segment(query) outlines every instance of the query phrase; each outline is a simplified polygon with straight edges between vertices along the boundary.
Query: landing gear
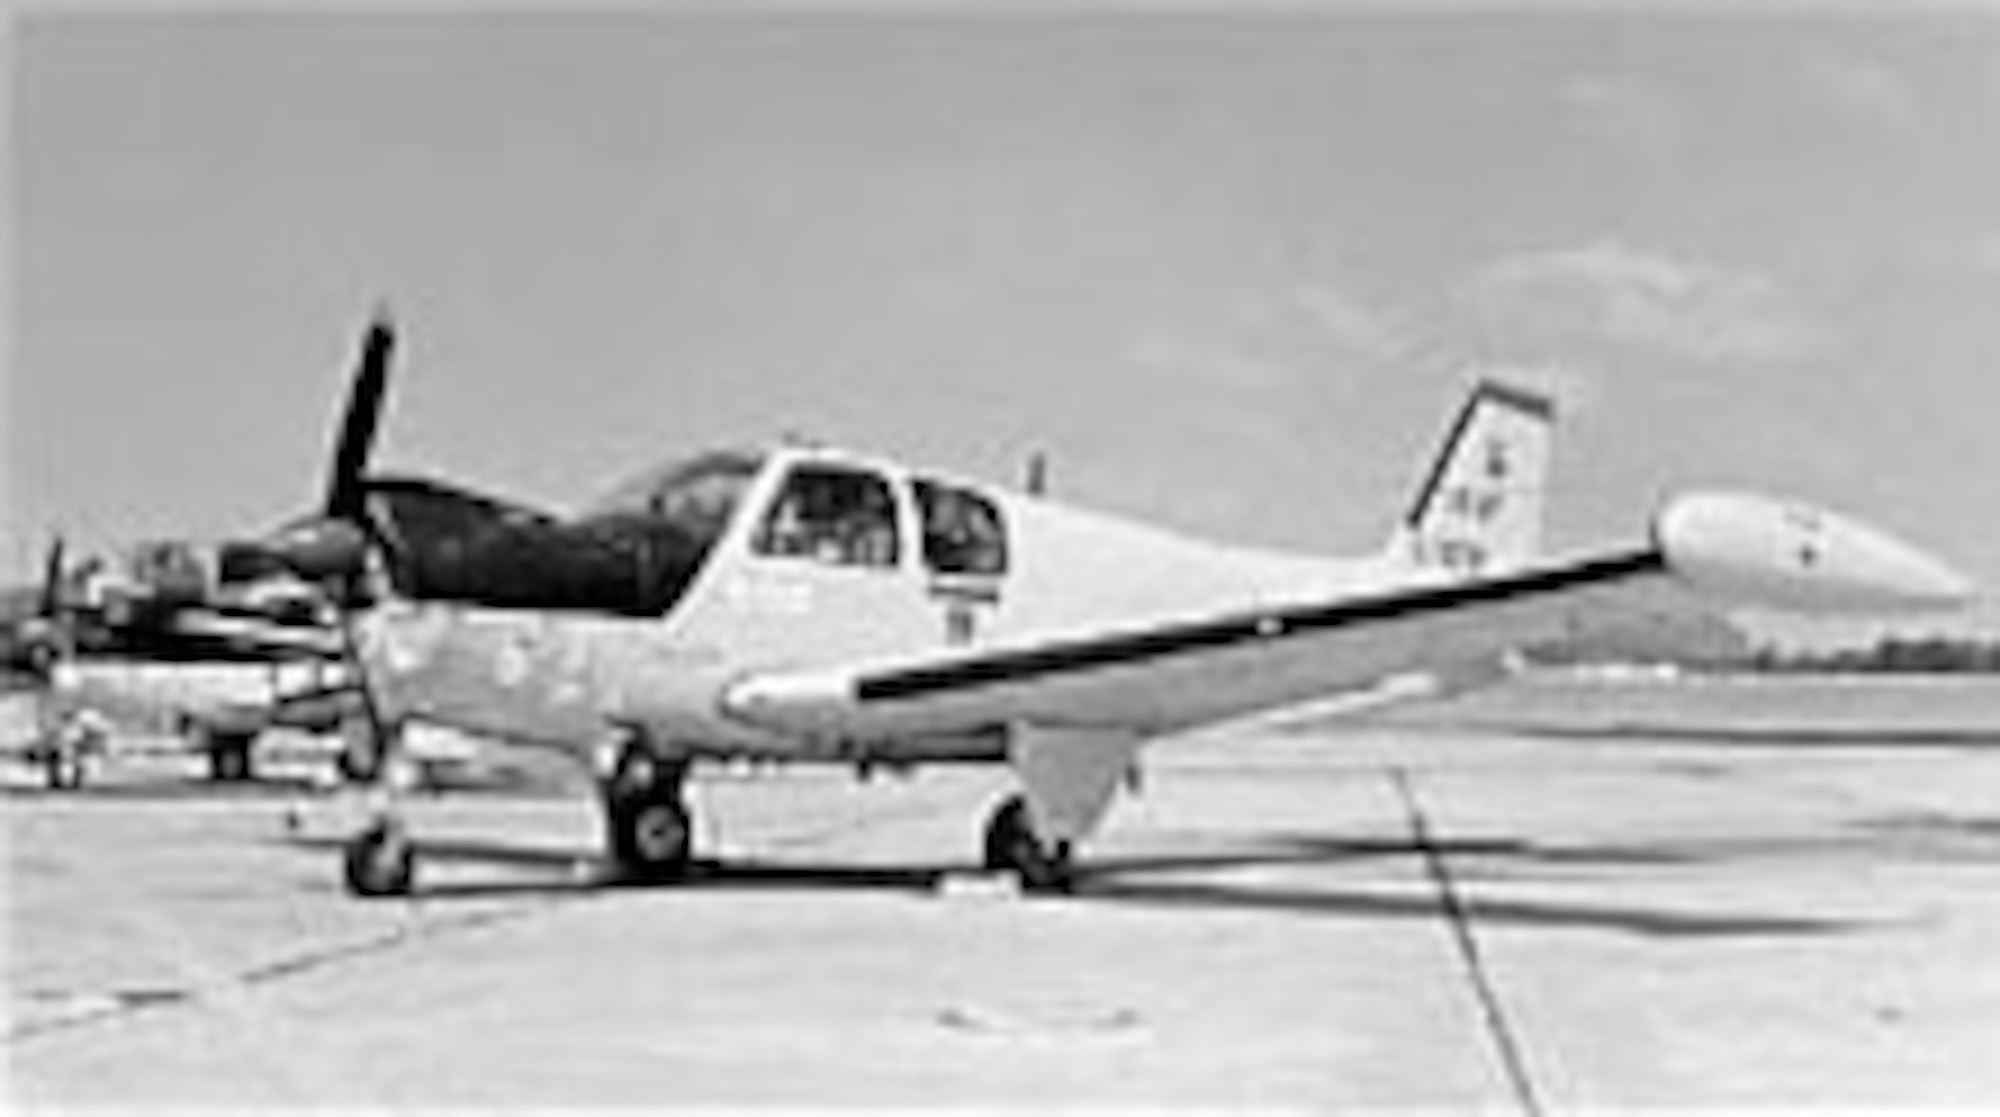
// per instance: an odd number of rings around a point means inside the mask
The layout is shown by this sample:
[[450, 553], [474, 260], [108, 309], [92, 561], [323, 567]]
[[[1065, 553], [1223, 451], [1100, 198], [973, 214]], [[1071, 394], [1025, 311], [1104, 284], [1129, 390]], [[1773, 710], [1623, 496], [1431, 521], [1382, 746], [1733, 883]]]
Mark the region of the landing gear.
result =
[[49, 790], [60, 790], [80, 788], [84, 784], [85, 774], [84, 761], [78, 750], [68, 742], [59, 739], [50, 741], [42, 750], [45, 784]]
[[407, 895], [412, 887], [415, 865], [414, 848], [400, 823], [393, 819], [382, 819], [349, 841], [344, 852], [345, 881], [350, 891], [359, 896]]
[[355, 784], [372, 784], [381, 777], [384, 759], [385, 745], [377, 740], [375, 731], [365, 718], [351, 717], [343, 721], [341, 729], [343, 744], [336, 761], [337, 770], [345, 781]]
[[95, 711], [84, 709], [65, 715], [43, 733], [38, 749], [44, 772], [45, 784], [51, 790], [79, 789], [84, 785], [92, 761], [105, 751], [108, 734], [107, 724]]
[[1060, 842], [1051, 850], [1033, 831], [1025, 798], [1016, 794], [1002, 802], [991, 817], [984, 837], [984, 860], [988, 870], [1016, 872], [1024, 890], [1039, 892], [1069, 892], [1073, 884], [1070, 843]]
[[343, 877], [348, 890], [354, 895], [366, 897], [407, 895], [413, 888], [416, 865], [415, 849], [398, 809], [399, 796], [413, 784], [415, 775], [411, 762], [397, 746], [401, 727], [389, 726], [377, 743], [374, 778], [356, 786], [350, 793], [365, 797], [368, 822], [346, 843], [343, 853]]
[[211, 779], [217, 782], [245, 782], [254, 777], [253, 748], [256, 737], [254, 733], [226, 733], [211, 729], [200, 730], [200, 738], [208, 753]]
[[686, 762], [661, 760], [636, 741], [627, 746], [614, 771], [604, 786], [604, 815], [607, 828], [607, 844], [619, 875], [627, 879], [653, 880], [676, 879], [686, 875], [691, 865], [692, 831], [691, 817], [682, 797]]

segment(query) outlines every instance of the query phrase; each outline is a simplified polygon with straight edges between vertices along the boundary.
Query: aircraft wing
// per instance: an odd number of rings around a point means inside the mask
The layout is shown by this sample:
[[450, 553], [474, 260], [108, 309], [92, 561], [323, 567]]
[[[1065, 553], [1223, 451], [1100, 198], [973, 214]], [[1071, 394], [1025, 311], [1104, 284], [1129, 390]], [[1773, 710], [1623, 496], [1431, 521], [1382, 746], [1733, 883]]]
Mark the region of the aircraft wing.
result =
[[1164, 733], [1413, 674], [1451, 672], [1531, 646], [1575, 639], [1602, 623], [1627, 623], [1635, 611], [1753, 604], [1813, 611], [1878, 610], [1957, 602], [1968, 591], [1963, 579], [1921, 553], [1860, 524], [1813, 510], [1742, 496], [1701, 496], [1679, 500], [1656, 520], [1650, 545], [1459, 582], [1411, 586], [1019, 645], [879, 661], [836, 669], [765, 675], [742, 680], [724, 695], [725, 709], [749, 722], [785, 731], [886, 737], [1017, 723], [1130, 727]]
[[1633, 600], [1655, 601], [1669, 574], [1658, 552], [1635, 550], [1504, 577], [1176, 621], [1099, 635], [876, 663], [856, 668], [760, 676], [738, 683], [724, 700], [735, 715], [778, 730], [890, 736], [1022, 722], [1134, 726], [1160, 732], [1213, 722], [1338, 691], [1365, 691], [1399, 677], [1421, 677], [1502, 656], [1511, 650], [1572, 636], [1593, 610]]
[[242, 615], [203, 608], [183, 608], [162, 622], [142, 624], [95, 624], [81, 630], [77, 650], [78, 654], [166, 662], [266, 662], [275, 660], [337, 658], [344, 653], [337, 634], [329, 626]]

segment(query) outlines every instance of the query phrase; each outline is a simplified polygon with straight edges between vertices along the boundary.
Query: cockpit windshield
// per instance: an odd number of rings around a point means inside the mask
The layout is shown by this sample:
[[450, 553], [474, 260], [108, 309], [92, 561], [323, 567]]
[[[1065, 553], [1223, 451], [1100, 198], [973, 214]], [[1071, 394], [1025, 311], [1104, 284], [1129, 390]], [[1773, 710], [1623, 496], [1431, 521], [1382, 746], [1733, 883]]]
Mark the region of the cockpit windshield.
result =
[[500, 607], [575, 610], [638, 616], [662, 616], [685, 593], [725, 530], [746, 488], [762, 465], [762, 455], [732, 451], [706, 454], [673, 462], [634, 477], [576, 516], [561, 518], [432, 482], [414, 479], [370, 481], [371, 506], [396, 545], [390, 552], [389, 579], [399, 593], [414, 598], [471, 602]]
[[668, 521], [693, 536], [710, 542], [724, 530], [742, 495], [763, 464], [763, 454], [752, 451], [719, 450], [673, 461], [650, 469], [619, 484], [585, 511], [584, 519], [636, 517]]

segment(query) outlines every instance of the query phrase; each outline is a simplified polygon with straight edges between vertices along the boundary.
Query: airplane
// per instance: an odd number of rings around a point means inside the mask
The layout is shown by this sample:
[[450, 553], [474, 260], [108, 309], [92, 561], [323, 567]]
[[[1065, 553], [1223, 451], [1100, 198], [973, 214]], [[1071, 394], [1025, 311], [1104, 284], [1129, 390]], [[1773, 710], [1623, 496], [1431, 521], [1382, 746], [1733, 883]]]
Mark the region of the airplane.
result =
[[[30, 704], [0, 747], [41, 768], [49, 790], [80, 790], [91, 772], [117, 756], [182, 751], [207, 758], [208, 779], [219, 784], [256, 780], [258, 743], [273, 729], [321, 737], [339, 736], [354, 721], [358, 697], [340, 640], [323, 614], [320, 590], [241, 562], [228, 545], [202, 556], [184, 542], [138, 544], [124, 552], [128, 569], [117, 572], [101, 556], [67, 567], [59, 536], [51, 545], [40, 584], [0, 587], [0, 699], [26, 699]], [[487, 787], [507, 773], [471, 739], [448, 732], [419, 734], [408, 749], [426, 787]], [[344, 775], [349, 749], [313, 747], [294, 737], [287, 752], [331, 757], [333, 775]], [[172, 583], [151, 576], [163, 551], [174, 551]], [[238, 562], [236, 580], [215, 575], [215, 557]], [[165, 735], [180, 738], [179, 750], [158, 744]]]
[[133, 545], [111, 562], [99, 555], [70, 566], [59, 536], [48, 546], [41, 583], [0, 590], [0, 668], [12, 690], [27, 691], [35, 701], [35, 731], [22, 754], [43, 769], [49, 789], [75, 789], [110, 751], [111, 730], [176, 734], [208, 759], [211, 778], [222, 782], [252, 779], [254, 744], [264, 730], [280, 726], [319, 732], [338, 730], [351, 697], [337, 661], [343, 648], [311, 606], [319, 590], [291, 578], [220, 588], [192, 546], [179, 541]]
[[897, 768], [930, 763], [1006, 763], [1021, 785], [987, 816], [982, 862], [1034, 891], [1067, 891], [1076, 877], [1076, 850], [1100, 825], [1121, 783], [1136, 776], [1143, 746], [1185, 730], [1339, 694], [1415, 695], [1494, 678], [1524, 648], [1567, 640], [1649, 610], [1717, 612], [1743, 603], [1817, 613], [1955, 607], [1972, 592], [1967, 579], [1940, 561], [1869, 525], [1796, 502], [1737, 492], [1694, 492], [1665, 501], [1639, 544], [1555, 558], [1540, 554], [1538, 531], [1554, 401], [1496, 379], [1474, 385], [1409, 509], [1379, 552], [1344, 559], [1206, 541], [1056, 500], [834, 447], [795, 442], [695, 454], [645, 471], [567, 517], [427, 479], [369, 474], [395, 334], [381, 315], [368, 325], [321, 512], [243, 550], [329, 590], [364, 700], [368, 818], [343, 848], [344, 882], [357, 896], [407, 894], [417, 858], [399, 800], [408, 780], [396, 744], [405, 725], [433, 724], [561, 751], [597, 776], [610, 859], [625, 875], [673, 879], [694, 864], [683, 784], [692, 763], [725, 758]]

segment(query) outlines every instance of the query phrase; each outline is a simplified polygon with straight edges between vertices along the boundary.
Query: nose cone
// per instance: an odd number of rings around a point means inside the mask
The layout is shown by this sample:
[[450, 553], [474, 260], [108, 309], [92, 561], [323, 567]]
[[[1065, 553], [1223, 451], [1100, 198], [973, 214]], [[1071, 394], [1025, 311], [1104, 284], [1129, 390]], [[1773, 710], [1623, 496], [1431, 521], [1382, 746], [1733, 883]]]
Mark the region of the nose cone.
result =
[[1934, 557], [1878, 529], [1822, 509], [1748, 494], [1708, 493], [1678, 498], [1655, 519], [1655, 539], [1672, 570], [1699, 588], [1740, 602], [1808, 613], [1883, 613], [1955, 608], [1966, 604], [1975, 589], [1967, 578]]

